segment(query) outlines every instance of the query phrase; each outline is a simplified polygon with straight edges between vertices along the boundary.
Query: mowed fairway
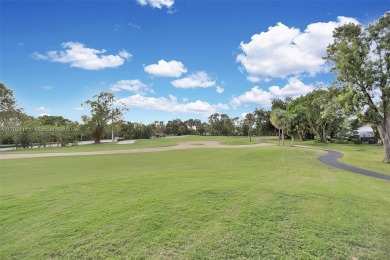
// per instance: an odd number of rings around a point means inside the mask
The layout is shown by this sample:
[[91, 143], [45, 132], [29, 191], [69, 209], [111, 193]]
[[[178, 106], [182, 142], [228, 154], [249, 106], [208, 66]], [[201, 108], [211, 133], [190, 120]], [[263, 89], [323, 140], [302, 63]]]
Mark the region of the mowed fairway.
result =
[[286, 147], [261, 147], [243, 149], [199, 149], [133, 154], [0, 160], [1, 173], [0, 258], [49, 259], [63, 258], [76, 259], [84, 258], [99, 259], [112, 258], [181, 259], [220, 258], [308, 259], [390, 259], [390, 182], [334, 169], [315, 160], [325, 152], [309, 149]]

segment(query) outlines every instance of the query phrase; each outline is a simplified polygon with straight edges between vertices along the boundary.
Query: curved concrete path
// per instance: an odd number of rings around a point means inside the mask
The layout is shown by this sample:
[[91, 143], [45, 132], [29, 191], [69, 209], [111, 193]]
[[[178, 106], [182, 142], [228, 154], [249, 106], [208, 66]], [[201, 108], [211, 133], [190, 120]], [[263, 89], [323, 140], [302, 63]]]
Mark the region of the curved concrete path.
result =
[[269, 146], [272, 144], [260, 143], [262, 144], [242, 145], [223, 145], [216, 141], [191, 141], [187, 142], [180, 142], [174, 146], [161, 147], [136, 149], [118, 150], [95, 151], [87, 152], [80, 152], [58, 153], [46, 153], [16, 154], [18, 153], [10, 154], [0, 154], [0, 159], [16, 159], [29, 158], [48, 157], [71, 156], [99, 155], [114, 154], [142, 153], [149, 152], [169, 151], [174, 150], [192, 149], [199, 148], [228, 148], [232, 149], [243, 148], [251, 148], [265, 146]]
[[327, 152], [327, 154], [319, 157], [318, 160], [324, 163], [333, 167], [351, 172], [364, 175], [366, 176], [378, 178], [388, 180], [390, 180], [390, 176], [375, 172], [366, 170], [348, 165], [338, 161], [338, 159], [343, 157], [342, 153], [336, 151], [330, 150], [320, 149]]

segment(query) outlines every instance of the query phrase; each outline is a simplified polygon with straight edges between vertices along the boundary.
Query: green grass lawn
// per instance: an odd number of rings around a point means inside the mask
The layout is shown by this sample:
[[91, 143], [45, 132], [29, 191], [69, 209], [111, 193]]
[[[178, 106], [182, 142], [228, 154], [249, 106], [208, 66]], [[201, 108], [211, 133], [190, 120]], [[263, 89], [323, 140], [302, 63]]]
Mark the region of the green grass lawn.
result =
[[0, 160], [1, 174], [0, 259], [79, 259], [83, 258], [98, 259], [114, 258], [123, 259], [226, 259], [353, 259], [390, 259], [390, 182], [334, 169], [315, 160], [323, 151], [274, 146], [246, 149], [201, 149], [135, 154]]

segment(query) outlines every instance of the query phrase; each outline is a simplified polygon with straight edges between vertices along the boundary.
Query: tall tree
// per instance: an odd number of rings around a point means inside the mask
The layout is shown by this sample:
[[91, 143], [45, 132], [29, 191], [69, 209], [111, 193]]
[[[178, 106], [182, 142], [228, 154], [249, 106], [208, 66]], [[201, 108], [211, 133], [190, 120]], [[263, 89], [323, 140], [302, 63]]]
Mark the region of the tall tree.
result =
[[251, 143], [252, 132], [253, 126], [255, 122], [255, 118], [254, 114], [250, 113], [248, 113], [245, 115], [244, 124], [248, 126], [248, 135]]
[[8, 124], [8, 123], [12, 123], [18, 121], [19, 121], [22, 111], [21, 109], [17, 108], [17, 102], [13, 95], [13, 91], [8, 88], [4, 84], [0, 82], [0, 126], [4, 126]]
[[208, 119], [210, 124], [211, 132], [212, 135], [222, 135], [224, 136], [233, 135], [235, 130], [234, 123], [235, 118], [231, 119], [227, 114], [223, 114], [215, 113], [211, 115], [210, 115]]
[[[0, 82], [0, 127], [5, 129], [1, 129], [0, 134], [0, 144], [5, 140], [13, 140], [15, 143], [15, 140], [19, 140], [20, 133], [17, 131], [12, 131], [10, 130], [12, 127], [19, 126], [25, 121], [30, 120], [28, 119], [32, 118], [23, 113], [23, 110], [17, 107], [17, 102], [13, 95], [13, 91], [6, 86]], [[7, 127], [11, 127], [8, 130]]]
[[94, 144], [99, 144], [101, 138], [104, 133], [105, 128], [110, 121], [118, 120], [122, 118], [123, 113], [127, 108], [123, 105], [116, 106], [115, 96], [111, 93], [106, 92], [102, 92], [98, 95], [93, 96], [94, 100], [88, 100], [84, 102], [86, 104], [90, 106], [91, 112], [91, 117], [85, 116], [82, 117], [86, 124], [90, 134], [94, 140]]
[[[275, 108], [271, 113], [270, 119], [272, 124], [278, 129], [279, 129], [279, 146], [280, 144], [280, 136], [281, 136], [282, 140], [282, 144], [284, 147], [284, 129], [286, 129], [287, 128], [289, 124], [290, 118], [287, 112], [278, 108]], [[280, 131], [281, 131], [281, 135], [280, 135]]]
[[206, 122], [202, 122], [197, 129], [198, 130], [200, 135], [207, 135], [209, 133], [210, 127], [208, 123]]
[[163, 121], [156, 121], [152, 124], [151, 125], [154, 131], [154, 133], [156, 137], [163, 137], [164, 135], [165, 129], [165, 125]]
[[289, 105], [287, 109], [287, 110], [291, 117], [291, 121], [288, 130], [288, 134], [293, 137], [299, 137], [300, 141], [303, 141], [306, 137], [306, 136], [310, 129], [308, 125], [307, 109], [305, 107], [299, 106]]
[[381, 139], [384, 147], [384, 162], [390, 162], [390, 12], [386, 12], [381, 18], [372, 24], [365, 28], [361, 25], [353, 24], [349, 24], [336, 28], [333, 35], [335, 41], [328, 47], [327, 54], [328, 61], [332, 62], [332, 68], [337, 74], [336, 84], [340, 85], [343, 92], [340, 97], [340, 101], [344, 106], [348, 112], [355, 113], [364, 118], [365, 121], [377, 127]]
[[325, 142], [332, 132], [334, 132], [344, 120], [344, 113], [342, 109], [338, 104], [336, 100], [338, 96], [338, 90], [333, 88], [326, 90], [318, 89], [298, 98], [294, 99], [288, 106], [289, 113], [294, 114], [298, 117], [299, 121], [298, 122], [301, 134], [305, 133], [306, 129], [307, 129], [314, 135], [316, 140], [320, 142]]
[[274, 135], [276, 130], [275, 128], [270, 121], [270, 115], [271, 111], [265, 110], [261, 108], [259, 110], [257, 107], [253, 113], [255, 117], [256, 129], [259, 135]]
[[277, 108], [278, 108], [282, 110], [286, 110], [286, 109], [288, 105], [293, 99], [291, 97], [287, 97], [287, 98], [284, 99], [286, 100], [280, 99], [273, 99], [271, 102], [271, 110], [273, 110]]
[[180, 133], [180, 128], [181, 126], [185, 126], [184, 122], [180, 119], [172, 119], [174, 120], [169, 120], [166, 125], [166, 134], [171, 135], [179, 135]]

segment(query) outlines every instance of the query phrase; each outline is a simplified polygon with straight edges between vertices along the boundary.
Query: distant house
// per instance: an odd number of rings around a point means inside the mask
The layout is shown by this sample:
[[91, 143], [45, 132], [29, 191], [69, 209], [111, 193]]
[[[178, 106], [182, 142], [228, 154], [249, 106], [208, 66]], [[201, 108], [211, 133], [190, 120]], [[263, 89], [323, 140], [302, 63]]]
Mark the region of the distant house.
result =
[[355, 135], [358, 135], [360, 139], [361, 138], [373, 138], [375, 136], [373, 128], [369, 125], [365, 125], [359, 128], [355, 131]]
[[354, 131], [354, 135], [356, 139], [357, 139], [359, 143], [368, 144], [374, 144], [378, 143], [378, 141], [375, 137], [375, 134], [373, 129], [370, 125], [366, 125], [364, 126], [363, 126]]

